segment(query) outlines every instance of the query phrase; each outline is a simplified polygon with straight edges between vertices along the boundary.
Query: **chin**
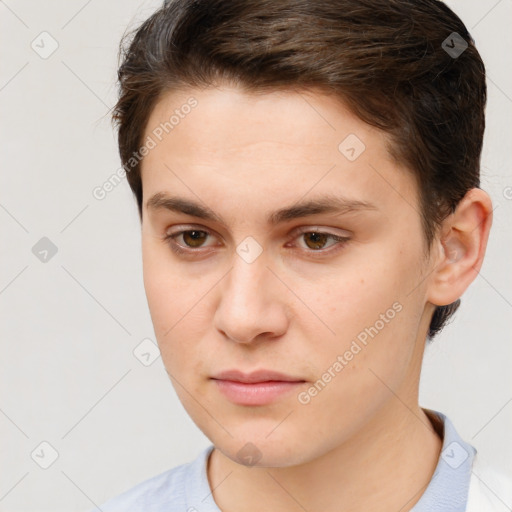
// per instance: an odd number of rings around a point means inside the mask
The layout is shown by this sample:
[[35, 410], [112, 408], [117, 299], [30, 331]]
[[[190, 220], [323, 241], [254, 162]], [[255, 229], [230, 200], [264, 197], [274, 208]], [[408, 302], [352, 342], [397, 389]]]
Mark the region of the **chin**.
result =
[[223, 455], [238, 464], [248, 467], [288, 467], [298, 465], [308, 461], [310, 458], [314, 458], [314, 454], [304, 450], [304, 443], [294, 441], [285, 435], [281, 437], [277, 436], [272, 440], [263, 436], [259, 438], [248, 436], [238, 436], [232, 439], [224, 439], [220, 442], [212, 441], [216, 449], [220, 451]]

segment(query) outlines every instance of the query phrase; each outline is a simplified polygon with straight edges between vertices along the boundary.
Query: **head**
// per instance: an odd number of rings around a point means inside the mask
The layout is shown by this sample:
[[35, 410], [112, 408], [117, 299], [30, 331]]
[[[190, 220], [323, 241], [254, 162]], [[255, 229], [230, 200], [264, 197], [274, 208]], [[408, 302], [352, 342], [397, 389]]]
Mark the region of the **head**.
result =
[[[113, 116], [118, 125], [120, 155], [140, 212], [145, 286], [154, 328], [166, 368], [187, 411], [207, 436], [233, 456], [247, 441], [261, 447], [266, 465], [291, 464], [340, 443], [389, 407], [389, 388], [402, 391], [411, 403], [415, 401], [425, 339], [433, 339], [458, 307], [461, 296], [480, 268], [491, 223], [490, 199], [479, 187], [479, 164], [483, 137], [486, 94], [484, 65], [463, 22], [438, 0], [347, 0], [307, 1], [178, 0], [166, 3], [126, 40], [119, 69], [120, 97]], [[264, 406], [241, 405], [226, 399], [211, 378], [220, 371], [235, 368], [245, 371], [264, 368], [280, 371], [304, 381], [291, 392]], [[318, 429], [321, 444], [299, 455], [296, 449]], [[447, 50], [463, 40], [467, 47], [456, 57]], [[272, 430], [290, 409], [297, 411], [278, 429]]]

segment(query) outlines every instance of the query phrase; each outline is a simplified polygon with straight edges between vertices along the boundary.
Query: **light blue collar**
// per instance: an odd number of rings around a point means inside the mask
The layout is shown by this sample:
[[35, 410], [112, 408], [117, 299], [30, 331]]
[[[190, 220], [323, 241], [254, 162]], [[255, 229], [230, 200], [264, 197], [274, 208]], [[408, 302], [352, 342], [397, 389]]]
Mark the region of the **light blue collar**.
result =
[[433, 476], [429, 484], [420, 499], [410, 512], [432, 512], [436, 511], [451, 512], [464, 512], [466, 508], [473, 462], [476, 451], [474, 447], [462, 440], [449, 419], [442, 413], [435, 411], [428, 411], [438, 416], [444, 424], [444, 431], [441, 455]]

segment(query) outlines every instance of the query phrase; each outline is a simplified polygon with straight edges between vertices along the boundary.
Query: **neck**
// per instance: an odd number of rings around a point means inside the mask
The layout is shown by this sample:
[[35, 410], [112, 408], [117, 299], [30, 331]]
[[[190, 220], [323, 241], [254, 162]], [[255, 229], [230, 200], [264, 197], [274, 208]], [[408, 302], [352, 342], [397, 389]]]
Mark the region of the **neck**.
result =
[[327, 512], [380, 512], [390, 510], [408, 512], [420, 498], [428, 485], [435, 470], [441, 450], [442, 442], [424, 411], [418, 405], [409, 408], [393, 396], [379, 413], [356, 434], [344, 443], [310, 461], [297, 466], [272, 468], [243, 466], [233, 461], [217, 449], [213, 450], [209, 458], [207, 472], [214, 499], [223, 512], [254, 512], [262, 510], [278, 510], [282, 512], [302, 512], [306, 510], [321, 510]]

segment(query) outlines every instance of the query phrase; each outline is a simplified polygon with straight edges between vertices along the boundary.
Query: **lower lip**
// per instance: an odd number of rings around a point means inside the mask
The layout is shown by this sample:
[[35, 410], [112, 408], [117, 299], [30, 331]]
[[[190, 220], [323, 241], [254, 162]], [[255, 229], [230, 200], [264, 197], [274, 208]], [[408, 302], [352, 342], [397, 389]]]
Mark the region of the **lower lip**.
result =
[[222, 393], [231, 401], [239, 405], [265, 405], [270, 403], [279, 397], [296, 389], [305, 382], [272, 381], [255, 383], [243, 383], [234, 381], [213, 379]]

